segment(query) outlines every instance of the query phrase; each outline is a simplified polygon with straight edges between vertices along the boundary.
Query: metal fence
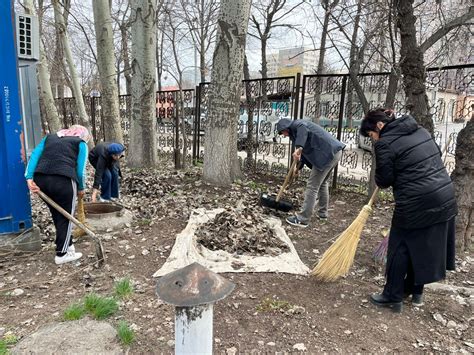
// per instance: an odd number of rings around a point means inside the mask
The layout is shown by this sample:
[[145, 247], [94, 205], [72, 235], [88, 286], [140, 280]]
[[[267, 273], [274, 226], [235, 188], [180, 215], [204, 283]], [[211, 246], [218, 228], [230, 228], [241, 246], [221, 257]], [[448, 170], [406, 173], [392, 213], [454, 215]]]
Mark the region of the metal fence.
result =
[[[358, 129], [363, 115], [363, 109], [347, 74], [306, 75], [292, 77], [282, 77], [246, 80], [242, 81], [240, 107], [238, 122], [238, 154], [242, 169], [247, 173], [284, 175], [289, 167], [291, 147], [288, 139], [279, 138], [277, 142], [273, 141], [276, 123], [281, 117], [306, 119], [316, 121], [338, 139], [346, 144], [340, 164], [334, 175], [334, 181], [363, 190], [366, 189], [372, 159], [370, 139], [359, 137]], [[156, 114], [158, 129], [157, 135], [160, 159], [174, 159], [174, 149], [186, 147], [186, 161], [191, 162], [202, 161], [204, 157], [204, 133], [206, 129], [209, 97], [209, 83], [202, 83], [194, 89], [183, 90], [183, 113], [178, 105], [180, 90], [158, 91], [156, 97]], [[474, 113], [474, 65], [466, 65], [427, 69], [427, 79], [426, 83], [431, 112], [435, 125], [435, 139], [440, 147], [447, 146], [447, 153], [444, 158], [448, 171], [454, 170], [454, 158], [457, 134]], [[358, 80], [371, 108], [383, 106], [388, 86], [389, 73], [360, 74]], [[84, 97], [91, 121], [93, 134], [95, 142], [103, 140], [102, 112], [100, 97]], [[55, 100], [65, 126], [75, 123], [78, 119], [73, 97]], [[125, 138], [127, 142], [131, 116], [131, 96], [122, 94], [119, 99], [121, 120]], [[403, 86], [399, 83], [394, 105], [396, 111], [403, 114], [405, 101]], [[178, 122], [178, 117], [183, 117], [184, 125]], [[310, 173], [303, 170], [303, 175]]]

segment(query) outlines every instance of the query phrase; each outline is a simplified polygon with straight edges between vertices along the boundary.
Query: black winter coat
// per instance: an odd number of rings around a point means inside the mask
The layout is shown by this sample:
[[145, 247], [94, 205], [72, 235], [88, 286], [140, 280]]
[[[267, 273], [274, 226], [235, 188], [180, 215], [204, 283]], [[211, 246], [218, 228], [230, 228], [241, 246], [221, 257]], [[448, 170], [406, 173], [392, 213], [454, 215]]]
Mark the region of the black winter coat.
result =
[[453, 185], [441, 159], [441, 151], [434, 141], [428, 131], [418, 125], [412, 117], [407, 115], [386, 124], [381, 131], [379, 140], [375, 143], [376, 167], [375, 181], [378, 186], [385, 188], [392, 186], [395, 200], [395, 208], [392, 221], [392, 226], [407, 229], [423, 228], [438, 223], [448, 221], [457, 214], [457, 208]]

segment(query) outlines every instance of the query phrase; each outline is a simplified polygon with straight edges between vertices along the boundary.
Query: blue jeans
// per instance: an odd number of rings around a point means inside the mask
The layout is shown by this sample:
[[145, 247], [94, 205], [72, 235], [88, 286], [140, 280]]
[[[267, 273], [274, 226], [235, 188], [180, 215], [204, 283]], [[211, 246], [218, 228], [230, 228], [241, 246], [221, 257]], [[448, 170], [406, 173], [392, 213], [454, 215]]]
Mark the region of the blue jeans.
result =
[[102, 177], [101, 188], [101, 198], [106, 200], [110, 200], [112, 198], [119, 198], [119, 187], [118, 170], [114, 168], [111, 169], [105, 169]]

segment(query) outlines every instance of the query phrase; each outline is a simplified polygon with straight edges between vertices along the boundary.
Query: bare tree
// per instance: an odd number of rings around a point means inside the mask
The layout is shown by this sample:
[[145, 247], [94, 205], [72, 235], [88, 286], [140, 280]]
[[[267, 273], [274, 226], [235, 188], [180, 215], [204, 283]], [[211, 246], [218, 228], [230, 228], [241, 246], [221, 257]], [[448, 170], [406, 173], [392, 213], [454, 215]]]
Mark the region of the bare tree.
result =
[[455, 188], [456, 197], [458, 205], [458, 214], [456, 220], [456, 241], [457, 249], [461, 251], [470, 251], [474, 250], [474, 237], [472, 227], [474, 220], [474, 128], [474, 116], [472, 116], [465, 127], [460, 132], [457, 139], [455, 169], [451, 175]]
[[[88, 115], [87, 115], [81, 89], [80, 80], [77, 73], [67, 33], [67, 30], [63, 15], [62, 8], [59, 0], [52, 0], [54, 10], [55, 24], [59, 30], [59, 34], [63, 48], [66, 61], [67, 62], [71, 79], [72, 89], [79, 118], [79, 123], [84, 126], [90, 129], [90, 124]], [[91, 139], [90, 144], [93, 143]]]
[[[50, 133], [57, 132], [61, 127], [58, 113], [55, 104], [52, 92], [50, 78], [50, 72], [42, 41], [40, 41], [40, 59], [37, 67], [40, 99], [44, 108], [44, 117], [42, 117], [42, 121], [46, 121], [48, 129]], [[42, 35], [42, 27], [43, 13], [44, 9], [42, 0], [39, 0], [39, 6], [38, 17], [40, 38]], [[35, 10], [33, 0], [25, 0], [24, 5], [26, 13], [33, 15], [35, 14]]]
[[156, 97], [155, 90], [155, 68], [156, 34], [155, 30], [156, 20], [156, 0], [134, 0], [131, 4], [132, 54], [132, 110], [129, 153], [128, 158], [129, 165], [133, 167], [152, 167], [157, 165], [157, 141], [156, 132], [157, 126], [155, 114]]
[[112, 26], [112, 22], [109, 5], [109, 0], [93, 0], [94, 23], [95, 27], [97, 51], [97, 63], [100, 75], [101, 85], [101, 90], [102, 117], [104, 130], [104, 137], [106, 141], [114, 141], [123, 143], [123, 135], [120, 121], [120, 117], [118, 97], [119, 94], [117, 84], [113, 37]]
[[130, 0], [119, 0], [112, 12], [111, 16], [115, 23], [119, 33], [120, 37], [120, 59], [123, 64], [123, 73], [125, 78], [126, 88], [126, 93], [130, 95], [131, 89], [131, 83], [132, 77], [131, 70], [129, 41], [130, 43], [130, 29], [131, 25], [130, 20]]
[[306, 2], [302, 0], [289, 7], [286, 0], [258, 0], [254, 2], [252, 14], [250, 20], [250, 25], [253, 29], [253, 31], [249, 31], [249, 35], [259, 40], [261, 45], [261, 55], [262, 59], [261, 66], [261, 72], [262, 78], [267, 78], [267, 44], [272, 34], [272, 30], [279, 28], [285, 28], [293, 30], [297, 30], [296, 26], [287, 22], [289, 16], [291, 13]]
[[[179, 49], [182, 45], [184, 39], [186, 39], [187, 30], [185, 30], [183, 16], [176, 16], [180, 13], [179, 9], [172, 6], [165, 9], [167, 22], [165, 23], [167, 30], [162, 32], [167, 38], [171, 46], [174, 61], [173, 69], [169, 69], [168, 71], [174, 78], [178, 85], [178, 90], [177, 99], [174, 103], [175, 127], [174, 156], [175, 168], [178, 169], [184, 168], [186, 164], [187, 141], [186, 124], [184, 117], [184, 105], [183, 82], [183, 68], [180, 60]], [[184, 150], [180, 153], [180, 139], [182, 139], [182, 148]], [[180, 129], [182, 134], [182, 138], [180, 138]]]
[[[331, 16], [332, 12], [339, 2], [339, 0], [333, 0], [331, 3], [327, 0], [322, 0], [321, 5], [325, 12], [322, 27], [318, 62], [316, 74], [320, 75], [323, 73], [326, 53], [326, 46], [327, 38], [329, 30], [329, 23]], [[315, 108], [315, 116], [313, 117], [313, 121], [319, 124], [320, 118], [320, 105], [322, 86], [322, 78], [317, 78], [314, 96]], [[315, 12], [313, 7], [313, 12], [315, 16], [317, 16]]]
[[434, 130], [434, 126], [433, 121], [429, 112], [429, 104], [426, 90], [425, 81], [426, 77], [423, 54], [427, 49], [452, 30], [464, 24], [474, 17], [474, 8], [472, 5], [466, 13], [453, 20], [436, 31], [422, 44], [418, 45], [417, 40], [416, 17], [414, 14], [414, 0], [396, 0], [395, 4], [398, 14], [398, 20], [397, 25], [400, 32], [401, 47], [400, 52], [401, 57], [400, 62], [400, 66], [403, 76], [403, 80], [406, 99], [406, 106], [417, 121], [421, 125], [433, 134]]
[[217, 13], [219, 8], [217, 0], [198, 0], [191, 2], [184, 0], [180, 0], [182, 8], [184, 9], [183, 14], [199, 58], [195, 65], [199, 67], [200, 73], [200, 82], [205, 82], [208, 64], [207, 61], [207, 54], [212, 45], [215, 43]]
[[247, 28], [251, 4], [251, 0], [222, 0], [218, 20], [218, 27], [216, 47], [214, 52], [209, 99], [208, 124], [205, 134], [205, 152], [203, 174], [204, 180], [212, 184], [228, 186], [241, 175], [237, 154], [237, 127], [239, 108], [239, 102]]

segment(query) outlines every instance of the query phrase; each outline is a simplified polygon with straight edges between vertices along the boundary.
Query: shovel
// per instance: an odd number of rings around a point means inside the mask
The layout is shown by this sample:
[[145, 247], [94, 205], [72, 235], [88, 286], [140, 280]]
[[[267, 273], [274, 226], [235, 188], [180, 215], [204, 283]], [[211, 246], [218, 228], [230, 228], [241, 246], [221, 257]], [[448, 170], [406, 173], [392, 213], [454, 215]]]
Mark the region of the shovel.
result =
[[82, 229], [87, 235], [91, 237], [95, 244], [96, 254], [99, 268], [105, 261], [105, 256], [103, 246], [100, 238], [82, 223], [66, 211], [49, 197], [42, 192], [41, 190], [36, 193], [45, 201], [52, 206], [65, 217], [72, 222], [78, 227]]
[[276, 198], [263, 193], [260, 198], [260, 204], [265, 207], [272, 208], [284, 212], [290, 212], [293, 208], [293, 204], [287, 201], [281, 200], [283, 193], [291, 180], [292, 180], [297, 161], [298, 160], [294, 159], [284, 181], [283, 185], [282, 185]]

